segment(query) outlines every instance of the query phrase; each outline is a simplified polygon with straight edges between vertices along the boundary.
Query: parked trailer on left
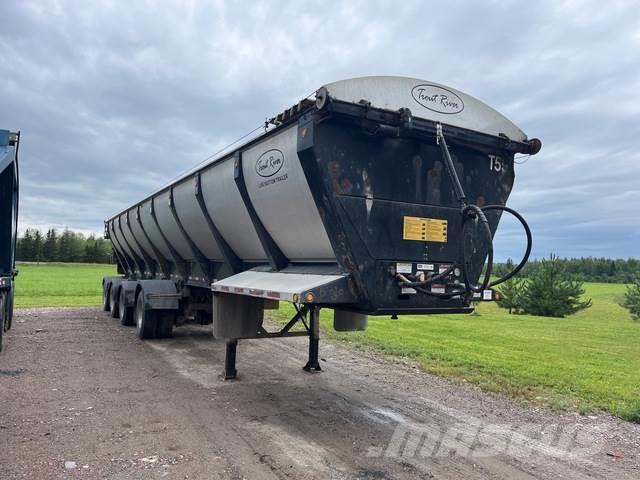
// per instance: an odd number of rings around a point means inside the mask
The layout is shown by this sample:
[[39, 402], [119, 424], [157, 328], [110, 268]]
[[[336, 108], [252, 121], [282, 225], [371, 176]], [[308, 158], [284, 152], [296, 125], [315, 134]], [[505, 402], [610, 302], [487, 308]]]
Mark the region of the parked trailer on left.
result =
[[0, 130], [0, 262], [0, 351], [2, 350], [3, 334], [11, 328], [13, 312], [14, 280], [17, 273], [15, 266], [15, 255], [17, 235], [18, 200], [18, 152], [20, 133], [7, 130]]

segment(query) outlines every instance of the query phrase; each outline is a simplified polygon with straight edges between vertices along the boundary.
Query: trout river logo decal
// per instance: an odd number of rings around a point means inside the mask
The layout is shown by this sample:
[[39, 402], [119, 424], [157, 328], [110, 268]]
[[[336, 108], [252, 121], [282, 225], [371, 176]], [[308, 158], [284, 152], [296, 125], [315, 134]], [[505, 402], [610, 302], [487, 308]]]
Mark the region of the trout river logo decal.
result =
[[264, 153], [257, 159], [255, 167], [257, 174], [263, 177], [270, 177], [278, 173], [281, 169], [284, 163], [284, 155], [279, 149], [272, 149]]
[[422, 84], [414, 86], [411, 93], [414, 100], [422, 106], [432, 111], [443, 114], [456, 114], [464, 111], [464, 102], [457, 94], [445, 88], [439, 86], [426, 84]]

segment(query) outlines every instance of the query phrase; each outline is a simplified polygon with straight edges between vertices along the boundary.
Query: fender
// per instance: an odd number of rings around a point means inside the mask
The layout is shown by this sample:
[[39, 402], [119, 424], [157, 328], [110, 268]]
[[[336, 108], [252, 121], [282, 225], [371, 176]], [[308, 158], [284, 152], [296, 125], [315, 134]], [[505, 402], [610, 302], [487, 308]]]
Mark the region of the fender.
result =
[[139, 293], [144, 295], [145, 305], [145, 309], [158, 310], [179, 310], [179, 302], [182, 297], [175, 284], [172, 280], [140, 280], [132, 283], [137, 283], [135, 299]]

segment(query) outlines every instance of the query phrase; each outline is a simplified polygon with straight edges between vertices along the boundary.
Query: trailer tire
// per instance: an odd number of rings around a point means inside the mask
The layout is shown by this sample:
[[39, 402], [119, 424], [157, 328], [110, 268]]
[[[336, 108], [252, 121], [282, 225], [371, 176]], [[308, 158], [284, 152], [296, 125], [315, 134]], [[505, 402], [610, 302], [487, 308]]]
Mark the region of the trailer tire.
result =
[[109, 299], [111, 285], [108, 281], [103, 283], [102, 296], [103, 309], [106, 313], [110, 311], [110, 297]]
[[120, 292], [118, 304], [119, 306], [119, 313], [120, 321], [123, 326], [130, 326], [134, 325], [134, 307], [126, 307], [125, 288], [120, 288]]
[[157, 325], [156, 338], [171, 338], [176, 315], [174, 311], [170, 310], [165, 310], [163, 311], [159, 311], [157, 317]]
[[119, 318], [119, 295], [120, 289], [113, 286], [111, 286], [109, 296], [109, 307], [110, 313], [112, 318]]
[[137, 335], [141, 339], [152, 339], [156, 337], [157, 323], [157, 312], [150, 309], [145, 309], [144, 302], [144, 292], [141, 290], [138, 294], [136, 300], [135, 314]]

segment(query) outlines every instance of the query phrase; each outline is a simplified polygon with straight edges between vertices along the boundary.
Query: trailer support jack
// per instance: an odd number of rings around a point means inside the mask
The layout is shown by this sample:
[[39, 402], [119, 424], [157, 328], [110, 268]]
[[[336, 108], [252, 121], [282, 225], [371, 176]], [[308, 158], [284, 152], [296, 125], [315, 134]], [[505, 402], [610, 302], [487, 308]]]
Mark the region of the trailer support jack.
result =
[[322, 370], [318, 360], [319, 348], [319, 318], [320, 308], [316, 306], [309, 307], [309, 319], [310, 323], [309, 328], [309, 355], [307, 364], [302, 369], [308, 372], [319, 371]]
[[225, 366], [224, 373], [224, 380], [231, 380], [237, 378], [236, 359], [237, 339], [231, 339], [226, 342]]
[[[319, 355], [319, 319], [320, 307], [313, 305], [300, 306], [294, 304], [297, 313], [294, 316], [281, 330], [274, 332], [268, 332], [261, 326], [255, 335], [246, 336], [240, 337], [244, 339], [281, 338], [307, 336], [309, 337], [309, 347], [308, 360], [303, 369], [308, 372], [321, 371], [318, 355]], [[235, 338], [226, 340], [226, 346], [225, 363], [223, 375], [224, 380], [233, 380], [237, 378], [236, 359], [236, 354], [238, 338]], [[299, 322], [304, 326], [304, 330], [296, 331], [289, 331]], [[309, 322], [308, 326], [305, 317]]]

